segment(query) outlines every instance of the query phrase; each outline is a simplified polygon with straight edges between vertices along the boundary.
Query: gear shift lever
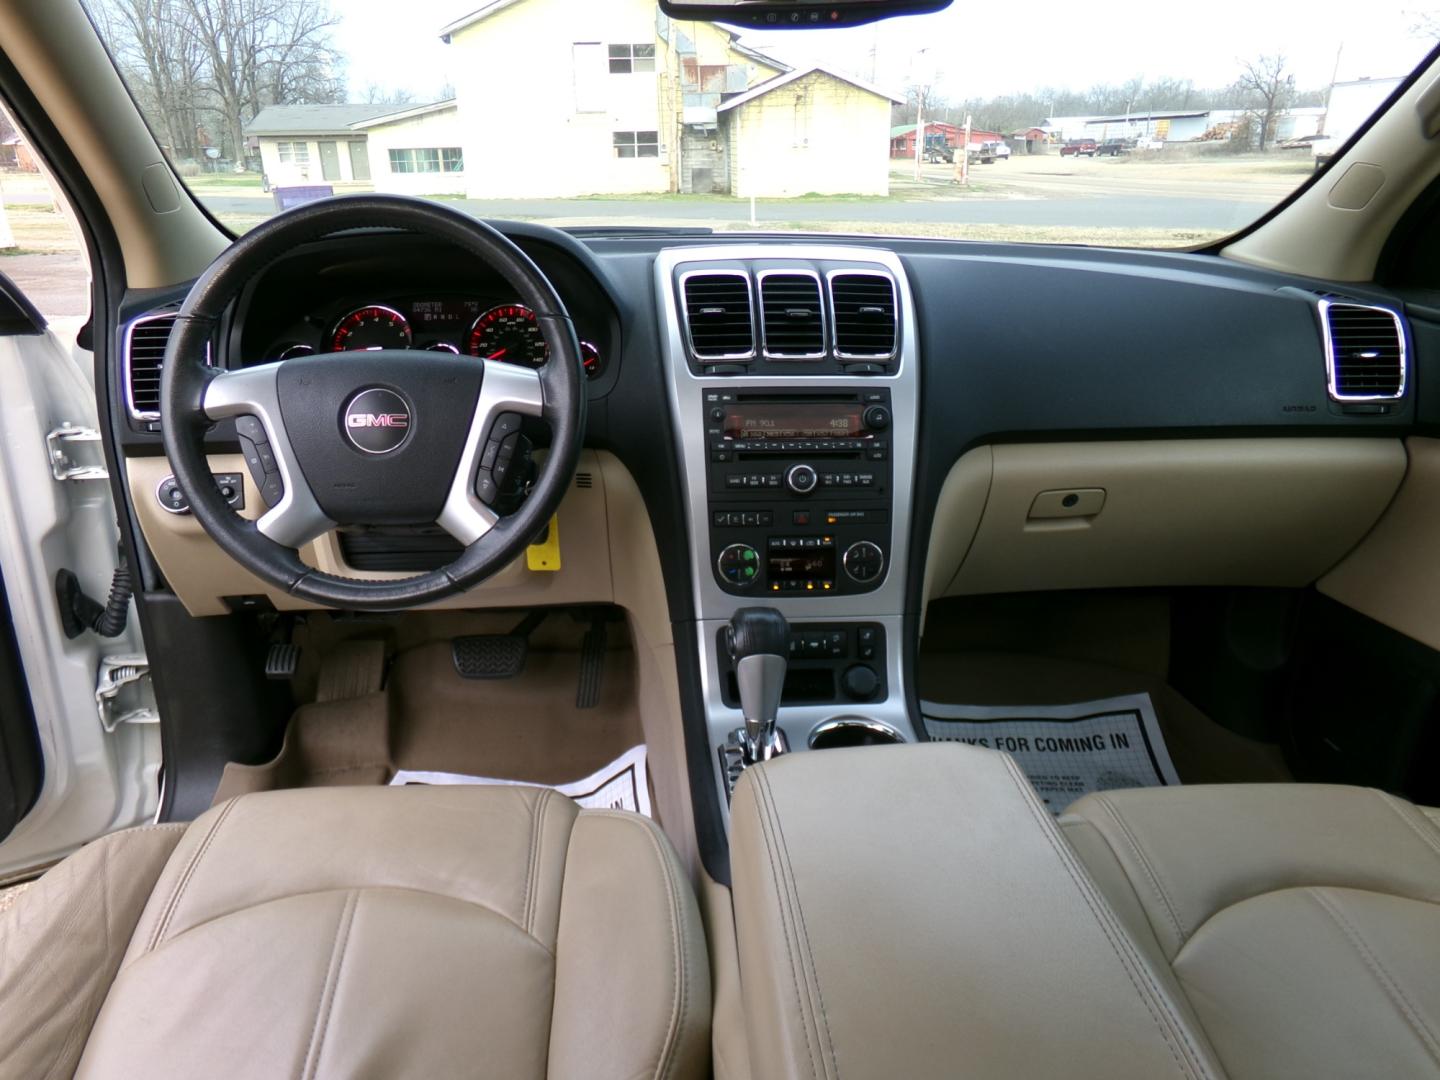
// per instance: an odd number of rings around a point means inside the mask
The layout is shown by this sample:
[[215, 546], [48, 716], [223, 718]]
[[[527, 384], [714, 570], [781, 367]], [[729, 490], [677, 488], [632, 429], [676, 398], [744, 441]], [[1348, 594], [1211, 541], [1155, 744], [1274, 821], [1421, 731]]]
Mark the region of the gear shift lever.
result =
[[750, 607], [736, 610], [725, 635], [730, 657], [735, 669], [745, 726], [742, 743], [745, 765], [768, 760], [783, 749], [777, 740], [776, 723], [787, 666], [789, 630], [785, 616], [773, 608]]

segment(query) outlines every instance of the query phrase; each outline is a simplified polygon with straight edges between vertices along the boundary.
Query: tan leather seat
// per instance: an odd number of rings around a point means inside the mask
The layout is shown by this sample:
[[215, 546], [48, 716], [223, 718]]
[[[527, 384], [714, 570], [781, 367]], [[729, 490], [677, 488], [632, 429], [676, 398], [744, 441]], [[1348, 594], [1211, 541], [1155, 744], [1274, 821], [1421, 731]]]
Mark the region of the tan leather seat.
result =
[[1155, 962], [1170, 967], [1229, 1078], [1267, 1077], [1440, 1077], [1440, 817], [1370, 789], [1308, 785], [1237, 785], [1118, 791], [1082, 799], [1060, 820], [1062, 830], [1134, 938]]
[[0, 917], [0, 1075], [110, 1077], [543, 1077], [676, 1077], [708, 1074], [710, 1005], [706, 949], [695, 900], [670, 845], [654, 823], [631, 813], [582, 811], [554, 792], [522, 787], [415, 787], [284, 791], [241, 797], [216, 808], [191, 825], [128, 830], [97, 842], [51, 870]]

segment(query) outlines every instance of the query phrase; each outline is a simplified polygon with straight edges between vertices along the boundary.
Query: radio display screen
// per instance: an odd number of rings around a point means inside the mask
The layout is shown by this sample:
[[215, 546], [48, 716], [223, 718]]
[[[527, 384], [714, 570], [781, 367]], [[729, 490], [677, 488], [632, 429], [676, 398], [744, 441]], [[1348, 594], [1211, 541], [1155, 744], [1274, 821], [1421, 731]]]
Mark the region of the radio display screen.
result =
[[862, 421], [862, 405], [855, 403], [738, 402], [726, 405], [723, 424], [724, 436], [738, 440], [753, 439], [815, 439], [860, 437], [864, 432]]
[[768, 580], [773, 581], [789, 580], [793, 581], [822, 580], [833, 580], [836, 575], [836, 548], [832, 546], [798, 551], [771, 549], [768, 553]]

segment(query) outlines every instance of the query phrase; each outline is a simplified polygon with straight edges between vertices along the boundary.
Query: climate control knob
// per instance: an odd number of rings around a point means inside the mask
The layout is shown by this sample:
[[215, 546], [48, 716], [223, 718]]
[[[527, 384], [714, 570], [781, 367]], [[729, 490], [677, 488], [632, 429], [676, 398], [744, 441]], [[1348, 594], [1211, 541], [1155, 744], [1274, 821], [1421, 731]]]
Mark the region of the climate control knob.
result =
[[785, 475], [785, 483], [792, 492], [802, 495], [807, 495], [814, 491], [818, 484], [818, 476], [814, 468], [807, 464], [797, 464], [788, 469]]
[[868, 583], [878, 579], [883, 572], [885, 565], [884, 553], [878, 545], [871, 541], [865, 540], [852, 544], [845, 552], [842, 562], [845, 571], [855, 582]]
[[737, 543], [729, 545], [722, 550], [717, 560], [717, 568], [722, 580], [731, 585], [739, 587], [748, 587], [755, 583], [759, 574], [759, 557], [757, 551], [748, 544]]

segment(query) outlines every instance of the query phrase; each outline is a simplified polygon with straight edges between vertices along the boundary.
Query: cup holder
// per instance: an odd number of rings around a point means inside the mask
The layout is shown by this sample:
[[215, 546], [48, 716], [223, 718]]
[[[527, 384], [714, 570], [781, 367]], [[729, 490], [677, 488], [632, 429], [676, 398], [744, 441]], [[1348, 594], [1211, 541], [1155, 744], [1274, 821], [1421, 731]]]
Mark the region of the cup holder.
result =
[[903, 736], [891, 726], [875, 720], [851, 716], [828, 720], [816, 726], [810, 734], [808, 745], [813, 750], [840, 748], [898, 744], [905, 741]]

